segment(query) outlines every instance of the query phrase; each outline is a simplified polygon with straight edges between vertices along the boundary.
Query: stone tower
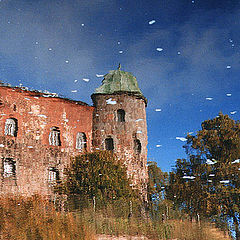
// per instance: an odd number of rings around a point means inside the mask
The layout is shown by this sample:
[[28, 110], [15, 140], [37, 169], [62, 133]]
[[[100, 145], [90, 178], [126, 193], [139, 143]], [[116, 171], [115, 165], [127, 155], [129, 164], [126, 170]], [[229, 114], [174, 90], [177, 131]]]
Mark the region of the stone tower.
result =
[[147, 104], [147, 101], [138, 86], [136, 78], [130, 73], [121, 70], [119, 64], [119, 69], [111, 71], [105, 75], [101, 86], [95, 90], [91, 97], [93, 101], [94, 108], [93, 119], [93, 150], [112, 150], [123, 162], [127, 168], [127, 174], [132, 179], [132, 183], [134, 187], [139, 189], [141, 194], [142, 194], [143, 200], [147, 201], [146, 187], [148, 179], [147, 168], [147, 132], [146, 113], [145, 108]]

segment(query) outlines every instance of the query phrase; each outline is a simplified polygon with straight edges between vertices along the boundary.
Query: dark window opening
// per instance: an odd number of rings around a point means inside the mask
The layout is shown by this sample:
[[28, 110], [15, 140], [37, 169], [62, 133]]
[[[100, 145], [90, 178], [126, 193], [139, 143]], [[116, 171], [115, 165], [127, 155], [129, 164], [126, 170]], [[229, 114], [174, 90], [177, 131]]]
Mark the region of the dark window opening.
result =
[[139, 139], [135, 139], [134, 142], [134, 151], [136, 154], [140, 154], [141, 152], [141, 147], [142, 149], [141, 144], [141, 143]]
[[16, 162], [11, 158], [3, 158], [3, 177], [6, 178], [13, 178], [11, 177], [15, 178], [16, 176]]
[[58, 127], [52, 127], [49, 135], [49, 144], [53, 146], [61, 146], [60, 135], [60, 131]]
[[76, 141], [76, 149], [82, 150], [86, 150], [87, 146], [87, 139], [85, 133], [81, 132], [79, 132], [78, 134], [77, 132]]
[[109, 137], [105, 139], [105, 148], [106, 150], [110, 150], [110, 151], [114, 150], [114, 143], [112, 138], [110, 137]]
[[117, 118], [118, 122], [125, 122], [125, 111], [121, 109], [118, 109], [117, 112]]
[[54, 167], [53, 167], [49, 169], [48, 176], [48, 182], [51, 184], [55, 183], [60, 180], [59, 173], [58, 169]]
[[18, 122], [17, 119], [13, 118], [8, 118], [10, 119], [6, 119], [5, 126], [5, 135], [12, 136], [16, 137], [17, 135], [18, 126]]

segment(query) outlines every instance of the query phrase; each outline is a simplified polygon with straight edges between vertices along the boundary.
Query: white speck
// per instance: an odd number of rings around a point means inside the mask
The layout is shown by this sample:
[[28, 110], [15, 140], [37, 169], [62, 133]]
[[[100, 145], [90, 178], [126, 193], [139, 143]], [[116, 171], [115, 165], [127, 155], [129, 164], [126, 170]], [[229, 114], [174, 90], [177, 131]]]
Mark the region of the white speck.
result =
[[231, 66], [229, 65], [225, 68], [230, 69], [231, 69]]
[[5, 116], [7, 114], [1, 113], [0, 115], [3, 116]]
[[85, 78], [81, 79], [86, 82], [89, 82], [89, 79]]
[[151, 25], [155, 23], [156, 21], [155, 20], [151, 20], [150, 22], [149, 20], [149, 25]]
[[33, 112], [28, 112], [28, 114], [33, 114]]
[[101, 149], [97, 147], [97, 148], [94, 149], [99, 150]]
[[212, 180], [207, 180], [208, 182], [212, 182]]
[[143, 132], [139, 130], [136, 132], [140, 134]]
[[101, 74], [96, 74], [96, 77], [100, 77], [98, 78], [103, 77], [105, 76]]
[[184, 142], [185, 141], [187, 141], [187, 139], [183, 137], [176, 137], [176, 139]]
[[221, 180], [220, 183], [222, 183], [227, 184], [231, 182], [228, 180]]
[[182, 52], [178, 51], [177, 54], [180, 55], [181, 53]]
[[69, 63], [69, 60], [67, 60], [64, 62]]
[[8, 25], [9, 24], [12, 22], [8, 21]]
[[118, 41], [117, 44], [120, 45], [121, 43], [122, 42]]
[[29, 100], [31, 99], [25, 97], [24, 99]]
[[232, 164], [239, 163], [240, 163], [240, 159], [237, 159], [233, 161]]
[[225, 95], [229, 97], [233, 95], [231, 93], [227, 93], [229, 94], [227, 94]]
[[230, 112], [231, 115], [233, 115], [237, 113], [237, 111], [234, 111]]
[[156, 50], [160, 52], [163, 51], [163, 48], [156, 48]]
[[234, 47], [234, 44], [230, 45], [233, 47]]
[[0, 144], [0, 147], [4, 147], [4, 145], [2, 144]]
[[232, 43], [234, 41], [232, 39], [228, 39], [230, 40], [228, 41]]
[[84, 26], [86, 24], [82, 23], [81, 26]]
[[159, 109], [155, 109], [156, 112], [161, 112], [163, 110]]
[[106, 100], [107, 104], [115, 105], [117, 103], [114, 99], [113, 101], [112, 98], [110, 98]]
[[187, 133], [190, 135], [194, 133], [192, 132]]
[[192, 3], [195, 3], [195, 1], [193, 0]]
[[184, 176], [181, 178], [186, 179], [190, 179], [191, 180], [196, 178], [193, 176]]
[[165, 187], [161, 187], [161, 189], [165, 189]]
[[75, 93], [77, 92], [77, 90], [73, 90], [70, 92]]
[[40, 43], [38, 42], [37, 40], [35, 43], [36, 45]]
[[33, 146], [28, 146], [28, 148], [33, 148]]
[[76, 79], [74, 80], [75, 84], [78, 80]]
[[69, 122], [69, 119], [64, 119], [65, 122]]
[[214, 177], [216, 175], [214, 174], [209, 174], [209, 177]]
[[40, 114], [36, 116], [41, 117], [47, 118], [47, 116], [42, 114]]
[[123, 52], [124, 51], [120, 50], [119, 53], [122, 54]]
[[217, 161], [213, 161], [209, 159], [207, 159], [206, 164], [211, 165], [215, 164], [216, 162]]
[[158, 145], [155, 146], [158, 147], [158, 148], [162, 146], [163, 145], [158, 144]]
[[208, 97], [205, 99], [210, 101], [214, 99], [210, 97], [209, 97]]
[[135, 122], [143, 121], [144, 120], [140, 118], [140, 119], [135, 120]]

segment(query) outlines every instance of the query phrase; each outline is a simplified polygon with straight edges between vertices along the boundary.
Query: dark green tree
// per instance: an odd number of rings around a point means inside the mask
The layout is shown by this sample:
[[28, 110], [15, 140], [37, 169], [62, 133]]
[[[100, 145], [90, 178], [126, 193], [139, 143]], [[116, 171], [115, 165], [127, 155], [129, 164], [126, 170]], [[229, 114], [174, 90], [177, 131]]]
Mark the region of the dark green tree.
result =
[[188, 159], [178, 159], [174, 170], [170, 175], [170, 184], [167, 191], [167, 197], [175, 202], [180, 208], [184, 209], [193, 216], [199, 216], [211, 218], [216, 221], [220, 219], [224, 221], [232, 220], [236, 235], [236, 239], [240, 239], [239, 227], [240, 223], [240, 159], [240, 123], [229, 118], [229, 116], [221, 113], [216, 118], [202, 122], [202, 128], [195, 136], [187, 135], [187, 143], [185, 147]]

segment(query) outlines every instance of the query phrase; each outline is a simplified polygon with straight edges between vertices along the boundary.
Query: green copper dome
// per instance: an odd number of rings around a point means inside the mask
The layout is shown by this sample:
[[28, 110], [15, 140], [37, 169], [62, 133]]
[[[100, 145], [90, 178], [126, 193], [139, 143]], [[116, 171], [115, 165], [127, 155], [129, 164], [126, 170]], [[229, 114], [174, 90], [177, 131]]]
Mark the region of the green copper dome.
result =
[[136, 78], [131, 73], [120, 70], [121, 66], [119, 63], [119, 66], [117, 70], [112, 70], [107, 74], [105, 75], [101, 86], [96, 89], [94, 94], [112, 94], [118, 92], [129, 92], [143, 97], [143, 95], [141, 91], [138, 86], [138, 84]]

